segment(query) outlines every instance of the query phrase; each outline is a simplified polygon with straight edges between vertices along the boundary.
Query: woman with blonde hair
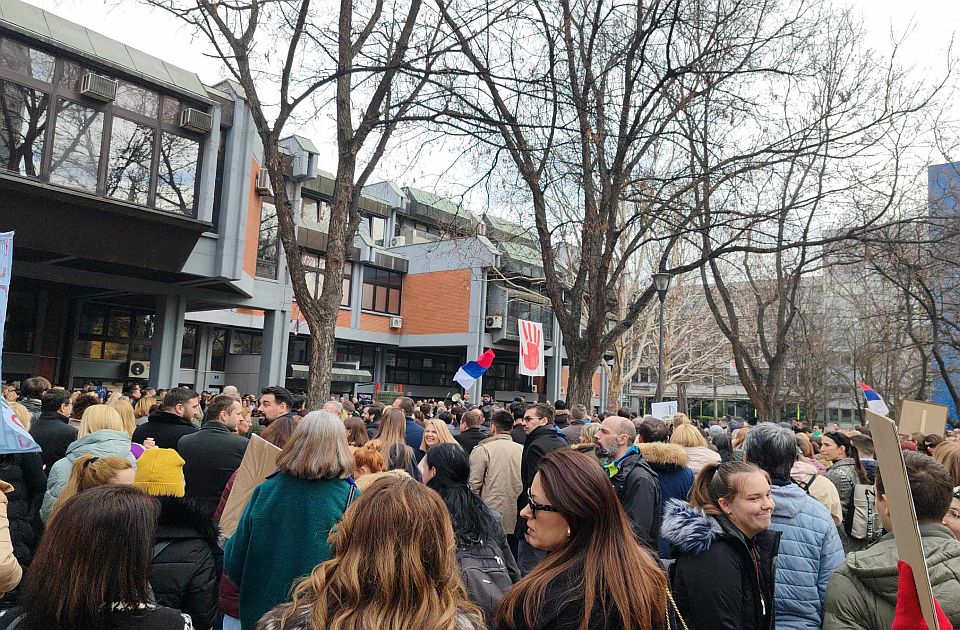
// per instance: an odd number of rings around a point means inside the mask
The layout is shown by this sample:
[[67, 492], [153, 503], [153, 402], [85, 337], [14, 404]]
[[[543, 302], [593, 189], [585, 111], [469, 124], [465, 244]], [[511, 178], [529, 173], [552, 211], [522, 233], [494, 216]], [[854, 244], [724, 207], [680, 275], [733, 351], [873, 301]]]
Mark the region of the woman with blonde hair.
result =
[[420, 450], [425, 453], [434, 446], [444, 443], [455, 444], [459, 445], [451, 433], [447, 424], [442, 420], [434, 418], [426, 421], [424, 428], [424, 435], [420, 446]]
[[571, 448], [589, 457], [600, 464], [600, 459], [595, 450], [594, 437], [599, 430], [600, 424], [596, 422], [584, 425], [581, 431], [578, 443], [572, 445]]
[[242, 629], [252, 629], [266, 612], [288, 599], [292, 584], [330, 557], [329, 535], [343, 516], [344, 511], [358, 493], [351, 478], [354, 468], [354, 459], [347, 442], [346, 430], [340, 417], [326, 411], [312, 411], [300, 421], [278, 456], [277, 463], [278, 472], [256, 487], [241, 517], [234, 535], [227, 541], [224, 551], [225, 574], [239, 587], [239, 610]]
[[79, 493], [101, 485], [114, 484], [123, 484], [128, 485], [134, 482], [135, 472], [131, 463], [125, 458], [112, 456], [100, 458], [96, 456], [87, 454], [79, 457], [75, 460], [69, 477], [55, 504], [52, 515], [69, 499]]
[[137, 402], [134, 408], [136, 423], [138, 426], [147, 422], [149, 415], [154, 409], [159, 408], [159, 402], [156, 396], [142, 396]]
[[[468, 600], [455, 553], [454, 533], [446, 506], [436, 493], [410, 478], [380, 479], [347, 510], [341, 523], [331, 534], [332, 558], [317, 567], [293, 589], [292, 600], [270, 611], [256, 627], [260, 630], [293, 630], [373, 628], [380, 630], [478, 630], [485, 628], [480, 610]], [[377, 549], [377, 556], [371, 561], [370, 550]]]
[[119, 412], [111, 406], [104, 404], [96, 404], [86, 408], [83, 414], [77, 439], [68, 447], [65, 457], [54, 463], [49, 472], [46, 492], [40, 512], [41, 520], [47, 521], [59, 496], [66, 484], [74, 463], [80, 456], [89, 454], [100, 458], [114, 456], [124, 458], [135, 467], [136, 460], [131, 451], [131, 441]]
[[933, 455], [934, 459], [946, 467], [952, 478], [955, 486], [960, 486], [960, 442], [952, 441], [946, 441], [939, 444], [933, 451]]
[[30, 431], [32, 420], [32, 415], [24, 405], [18, 402], [7, 402], [16, 417], [27, 431]]
[[[106, 403], [119, 412], [126, 432], [132, 436], [136, 428], [136, 424], [135, 411], [133, 406], [127, 399], [121, 399]], [[145, 449], [143, 445], [131, 441], [131, 451], [135, 458], [139, 459]]]
[[706, 465], [710, 463], [721, 463], [722, 459], [720, 454], [710, 449], [705, 438], [699, 430], [691, 424], [683, 424], [675, 427], [669, 442], [683, 447], [688, 457], [688, 467], [696, 474]]

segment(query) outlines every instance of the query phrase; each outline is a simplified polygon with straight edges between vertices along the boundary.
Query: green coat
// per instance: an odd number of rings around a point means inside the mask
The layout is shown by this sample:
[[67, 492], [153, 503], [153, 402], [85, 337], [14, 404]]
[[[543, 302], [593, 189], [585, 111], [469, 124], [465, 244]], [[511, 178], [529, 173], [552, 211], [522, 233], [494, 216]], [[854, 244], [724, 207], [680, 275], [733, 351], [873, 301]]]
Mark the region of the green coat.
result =
[[255, 489], [240, 519], [236, 532], [227, 542], [224, 551], [224, 567], [229, 578], [239, 586], [241, 625], [244, 630], [254, 630], [259, 619], [275, 606], [289, 600], [292, 586], [297, 579], [307, 575], [319, 564], [330, 558], [331, 550], [327, 540], [331, 529], [340, 521], [347, 506], [350, 486], [348, 481], [340, 479], [320, 480], [303, 480], [281, 472], [269, 478]]
[[[825, 604], [824, 630], [888, 630], [893, 623], [897, 590], [897, 554], [893, 534], [887, 534], [866, 549], [848, 554], [846, 560], [833, 574], [827, 590]], [[920, 532], [934, 595], [944, 612], [955, 627], [960, 627], [960, 541], [956, 540], [945, 526], [938, 524], [920, 524]]]

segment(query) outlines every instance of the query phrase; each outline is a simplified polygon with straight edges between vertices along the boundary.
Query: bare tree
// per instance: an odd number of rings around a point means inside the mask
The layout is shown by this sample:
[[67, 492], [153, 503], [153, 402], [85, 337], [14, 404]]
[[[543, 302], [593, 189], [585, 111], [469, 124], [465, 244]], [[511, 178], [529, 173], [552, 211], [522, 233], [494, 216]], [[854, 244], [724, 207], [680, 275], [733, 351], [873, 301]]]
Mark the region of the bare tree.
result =
[[[721, 196], [734, 200], [736, 187], [755, 173], [819, 156], [822, 169], [833, 175], [839, 163], [859, 155], [852, 146], [878, 146], [881, 133], [924, 103], [923, 91], [900, 93], [902, 77], [889, 75], [889, 90], [878, 89], [875, 60], [862, 58], [857, 30], [820, 0], [687, 2], [682, 0], [643, 2], [500, 0], [478, 4], [438, 0], [441, 16], [461, 47], [451, 64], [460, 73], [450, 87], [452, 115], [445, 118], [449, 129], [470, 139], [477, 154], [496, 164], [503, 158], [516, 176], [502, 175], [505, 184], [521, 188], [535, 224], [544, 271], [544, 290], [553, 304], [563, 335], [570, 371], [568, 399], [588, 404], [592, 374], [607, 351], [634, 323], [657, 293], [651, 285], [637, 292], [615, 318], [617, 285], [630, 259], [639, 252], [656, 252], [657, 270], [681, 274], [737, 252], [767, 253], [795, 247], [798, 240], [825, 242], [810, 230], [771, 240], [768, 220], [777, 221], [777, 209], [719, 202]], [[578, 252], [569, 275], [557, 252]], [[619, 213], [623, 203], [633, 203], [637, 211], [622, 219]], [[678, 248], [690, 254], [673, 263]], [[777, 207], [796, 205], [786, 198]]]
[[[280, 236], [297, 304], [307, 323], [312, 338], [307, 397], [312, 408], [327, 398], [330, 387], [336, 319], [342, 295], [341, 273], [360, 220], [356, 205], [365, 183], [377, 167], [400, 123], [413, 118], [415, 105], [428, 98], [424, 91], [440, 33], [423, 19], [422, 0], [388, 2], [384, 0], [324, 2], [317, 0], [140, 0], [168, 12], [187, 23], [211, 44], [228, 75], [240, 83], [263, 147], [264, 167], [268, 171], [275, 199]], [[329, 217], [323, 289], [318, 296], [312, 295], [305, 280], [300, 248], [296, 237], [295, 200], [290, 198], [284, 175], [284, 160], [278, 143], [293, 125], [326, 112], [332, 106], [336, 125], [337, 166]]]

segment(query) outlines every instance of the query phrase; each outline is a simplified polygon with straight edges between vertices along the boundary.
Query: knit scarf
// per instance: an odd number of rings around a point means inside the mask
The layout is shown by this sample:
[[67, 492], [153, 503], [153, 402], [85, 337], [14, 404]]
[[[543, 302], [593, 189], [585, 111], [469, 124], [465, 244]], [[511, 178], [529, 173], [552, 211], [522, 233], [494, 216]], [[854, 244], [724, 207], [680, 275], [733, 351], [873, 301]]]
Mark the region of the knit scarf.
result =
[[621, 462], [630, 455], [635, 453], [639, 455], [639, 450], [637, 446], [633, 444], [623, 456], [615, 460], [606, 462], [607, 463], [602, 464], [610, 479], [614, 477], [618, 474]]

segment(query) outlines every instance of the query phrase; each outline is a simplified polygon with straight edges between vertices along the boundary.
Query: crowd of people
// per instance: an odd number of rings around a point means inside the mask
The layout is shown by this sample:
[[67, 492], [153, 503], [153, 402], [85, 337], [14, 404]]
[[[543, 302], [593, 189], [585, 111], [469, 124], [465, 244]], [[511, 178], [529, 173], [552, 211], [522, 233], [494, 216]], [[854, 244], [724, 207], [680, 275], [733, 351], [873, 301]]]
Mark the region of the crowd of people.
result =
[[[0, 457], [0, 630], [211, 630], [424, 629], [428, 630], [813, 629], [887, 630], [915, 611], [895, 607], [904, 596], [889, 508], [868, 428], [747, 422], [731, 417], [699, 423], [682, 414], [663, 420], [622, 409], [599, 413], [565, 401], [421, 400], [401, 396], [388, 403], [334, 399], [313, 410], [283, 387], [267, 387], [255, 398], [229, 387], [219, 394], [199, 394], [187, 388], [65, 391], [36, 376], [1, 392], [42, 450]], [[960, 443], [956, 436], [903, 435], [902, 447], [934, 595], [947, 622], [960, 625]], [[275, 456], [266, 467], [251, 455], [255, 440]]]

